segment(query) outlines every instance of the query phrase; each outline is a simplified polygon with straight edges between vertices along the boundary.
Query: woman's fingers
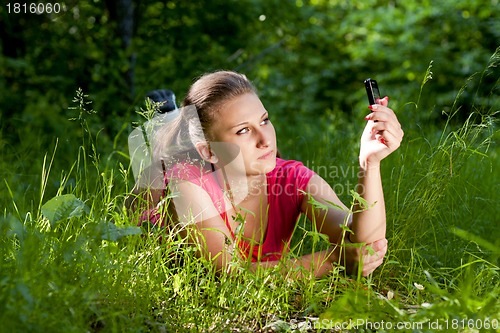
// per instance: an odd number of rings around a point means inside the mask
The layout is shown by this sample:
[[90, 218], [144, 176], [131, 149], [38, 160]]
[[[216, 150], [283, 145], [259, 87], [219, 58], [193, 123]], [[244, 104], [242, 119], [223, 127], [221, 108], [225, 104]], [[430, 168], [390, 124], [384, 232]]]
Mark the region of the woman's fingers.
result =
[[[371, 127], [371, 136], [377, 140], [385, 144], [389, 147], [395, 148], [399, 147], [399, 145], [404, 135], [404, 133], [398, 120], [393, 110], [383, 105], [377, 105], [379, 104], [370, 106], [373, 111], [372, 113], [368, 115], [365, 119], [373, 121], [373, 125]], [[391, 142], [391, 145], [386, 143]]]
[[370, 274], [378, 267], [383, 263], [384, 257], [387, 251], [388, 247], [386, 239], [382, 239], [367, 245], [361, 248], [348, 246], [346, 249], [346, 253], [349, 264], [348, 271], [355, 273], [359, 263], [362, 262], [362, 275], [366, 276]]
[[382, 257], [386, 254], [388, 247], [388, 243], [387, 239], [381, 239], [374, 242], [366, 245], [363, 249], [363, 253], [364, 259], [373, 260], [375, 260], [377, 256], [378, 257]]
[[388, 107], [388, 97], [377, 100], [378, 104], [369, 105], [369, 107], [373, 112], [366, 116], [365, 118], [368, 122], [361, 137], [362, 146], [361, 147], [360, 156], [364, 159], [381, 160], [400, 146], [404, 133], [396, 115], [392, 109]]
[[391, 121], [391, 120], [396, 122], [399, 124], [397, 117], [393, 110], [389, 108], [386, 106], [375, 104], [368, 107], [373, 111], [373, 112], [367, 116], [367, 120], [387, 121]]
[[388, 96], [383, 97], [385, 98], [379, 99], [377, 100], [378, 104], [385, 106], [389, 105], [388, 104], [389, 98]]
[[392, 135], [394, 139], [395, 138], [399, 138], [398, 139], [400, 142], [401, 140], [404, 135], [404, 133], [402, 129], [395, 124], [387, 122], [379, 122], [374, 124], [371, 130], [373, 135], [374, 134], [379, 134], [384, 135], [388, 133]]
[[402, 134], [402, 130], [398, 125], [400, 124], [395, 124], [392, 122], [377, 122], [376, 124], [375, 122], [372, 128], [372, 132], [383, 131], [387, 130], [395, 134], [396, 135]]
[[[378, 267], [383, 263], [384, 257], [386, 253], [388, 248], [386, 239], [382, 239], [367, 245], [363, 250], [363, 262], [362, 275], [366, 276], [370, 274]], [[371, 252], [368, 248], [368, 246], [371, 247]], [[370, 254], [373, 250], [376, 253]]]
[[385, 141], [389, 148], [398, 149], [401, 144], [404, 133], [402, 133], [399, 135], [395, 135], [391, 132], [384, 132], [383, 135]]
[[373, 250], [377, 252], [381, 251], [385, 254], [386, 250], [387, 252], [388, 244], [388, 240], [384, 238], [382, 239], [380, 239], [372, 243], [368, 244]]
[[375, 271], [375, 269], [379, 267], [383, 262], [383, 257], [381, 257], [374, 261], [369, 263], [365, 263], [363, 266], [362, 273], [363, 276], [367, 276]]

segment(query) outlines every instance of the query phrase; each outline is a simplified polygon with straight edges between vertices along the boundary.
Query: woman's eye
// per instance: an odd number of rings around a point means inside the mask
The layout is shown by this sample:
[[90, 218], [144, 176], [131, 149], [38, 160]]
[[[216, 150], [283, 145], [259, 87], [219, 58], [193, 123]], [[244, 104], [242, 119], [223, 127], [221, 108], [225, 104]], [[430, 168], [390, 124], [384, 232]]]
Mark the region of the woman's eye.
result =
[[248, 127], [244, 127], [246, 128], [240, 129], [240, 130], [235, 133], [237, 134], [244, 134], [248, 132], [249, 130], [249, 128]]
[[[249, 132], [250, 132], [250, 128], [248, 126], [237, 131], [236, 134], [240, 135], [241, 134], [245, 134]], [[270, 123], [270, 119], [268, 117], [264, 119], [263, 119], [260, 124], [262, 127], [262, 125], [266, 125]]]

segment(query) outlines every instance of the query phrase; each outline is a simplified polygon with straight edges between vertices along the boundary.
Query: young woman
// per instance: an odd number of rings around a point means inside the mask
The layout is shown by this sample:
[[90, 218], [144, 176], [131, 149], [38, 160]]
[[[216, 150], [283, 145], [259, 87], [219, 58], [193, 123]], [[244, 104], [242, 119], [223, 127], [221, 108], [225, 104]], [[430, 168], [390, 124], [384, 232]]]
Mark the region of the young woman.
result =
[[[299, 162], [279, 158], [275, 131], [268, 112], [261, 102], [252, 84], [244, 75], [229, 71], [219, 71], [201, 76], [192, 86], [184, 100], [182, 113], [186, 114], [189, 106], [199, 121], [199, 134], [192, 120], [184, 121], [184, 131], [191, 137], [192, 149], [189, 159], [199, 161], [198, 165], [177, 158], [166, 166], [162, 159], [163, 178], [174, 195], [176, 221], [168, 221], [182, 225], [182, 232], [189, 232], [196, 243], [200, 255], [210, 259], [217, 269], [231, 271], [234, 256], [249, 260], [251, 269], [281, 265], [287, 271], [304, 269], [320, 276], [328, 273], [341, 261], [350, 272], [362, 260], [362, 275], [368, 275], [380, 265], [387, 250], [385, 209], [380, 170], [380, 161], [399, 147], [404, 133], [393, 111], [387, 107], [388, 98], [381, 99], [377, 104], [369, 106], [372, 112], [366, 116], [367, 124], [362, 135], [359, 159], [360, 170], [357, 190], [361, 197], [370, 204], [367, 210], [356, 206], [357, 213], [349, 215], [346, 208], [326, 181]], [[286, 251], [297, 220], [304, 213], [316, 226], [318, 231], [327, 235], [332, 245], [331, 249], [292, 259], [283, 255]], [[156, 138], [156, 156], [160, 159], [167, 146], [172, 148], [172, 134], [160, 133]], [[158, 222], [162, 195], [158, 192], [149, 195], [153, 208], [144, 217]], [[338, 246], [345, 237], [348, 242], [369, 244], [374, 251], [370, 256], [366, 247]], [[346, 237], [342, 235], [342, 224], [347, 224], [353, 232]], [[321, 209], [314, 202], [321, 203]]]

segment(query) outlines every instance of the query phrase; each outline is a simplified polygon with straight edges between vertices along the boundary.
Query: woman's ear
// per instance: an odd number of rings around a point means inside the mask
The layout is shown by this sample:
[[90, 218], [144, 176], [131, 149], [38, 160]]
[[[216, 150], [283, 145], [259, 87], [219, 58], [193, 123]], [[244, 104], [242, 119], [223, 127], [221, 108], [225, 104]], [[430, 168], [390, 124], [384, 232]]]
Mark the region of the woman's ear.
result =
[[214, 164], [218, 162], [218, 158], [217, 157], [212, 151], [208, 142], [197, 142], [195, 146], [199, 154], [202, 158], [204, 160], [210, 163], [214, 163]]

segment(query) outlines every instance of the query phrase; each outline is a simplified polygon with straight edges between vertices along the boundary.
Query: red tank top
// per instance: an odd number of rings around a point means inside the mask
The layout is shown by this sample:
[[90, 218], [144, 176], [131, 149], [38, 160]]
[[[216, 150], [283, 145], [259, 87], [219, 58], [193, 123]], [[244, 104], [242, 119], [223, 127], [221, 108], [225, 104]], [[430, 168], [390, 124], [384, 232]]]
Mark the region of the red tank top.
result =
[[[308, 182], [315, 173], [300, 162], [292, 160], [284, 160], [277, 157], [276, 166], [271, 172], [266, 174], [267, 181], [268, 215], [268, 221], [264, 239], [261, 244], [252, 244], [236, 237], [230, 225], [224, 204], [223, 193], [218, 183], [210, 173], [203, 174], [199, 167], [183, 164], [182, 167], [176, 166], [177, 173], [181, 179], [189, 181], [201, 187], [208, 193], [221, 217], [225, 222], [233, 238], [242, 252], [254, 262], [259, 261], [270, 261], [279, 260], [287, 248], [298, 218], [301, 213], [301, 207]], [[152, 223], [157, 222], [158, 218], [154, 212], [148, 212], [147, 217]]]

